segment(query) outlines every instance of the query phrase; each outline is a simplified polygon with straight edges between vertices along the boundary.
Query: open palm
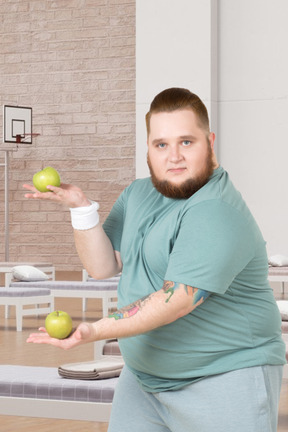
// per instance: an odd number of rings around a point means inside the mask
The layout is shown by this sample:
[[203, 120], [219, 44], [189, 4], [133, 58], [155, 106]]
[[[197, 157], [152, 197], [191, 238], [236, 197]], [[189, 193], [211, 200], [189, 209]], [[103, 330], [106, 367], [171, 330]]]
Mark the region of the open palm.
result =
[[88, 323], [81, 323], [71, 334], [68, 338], [62, 339], [58, 339], [50, 337], [44, 327], [39, 328], [39, 332], [30, 334], [27, 340], [28, 343], [44, 344], [48, 344], [67, 350], [82, 344], [88, 343], [96, 340], [95, 330], [92, 324]]
[[26, 193], [25, 196], [26, 198], [33, 199], [48, 200], [61, 203], [71, 208], [76, 207], [89, 206], [91, 203], [86, 197], [82, 190], [78, 187], [70, 184], [61, 183], [60, 187], [50, 186], [49, 187], [50, 192], [39, 192], [34, 186], [27, 184], [23, 184], [23, 188], [28, 190], [32, 193]]

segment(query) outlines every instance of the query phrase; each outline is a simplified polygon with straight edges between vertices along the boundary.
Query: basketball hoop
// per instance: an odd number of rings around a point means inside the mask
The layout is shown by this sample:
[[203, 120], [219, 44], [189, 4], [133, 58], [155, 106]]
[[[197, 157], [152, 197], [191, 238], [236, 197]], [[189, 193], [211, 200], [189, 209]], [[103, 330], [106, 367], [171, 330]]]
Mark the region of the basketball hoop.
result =
[[32, 107], [25, 107], [5, 105], [3, 107], [3, 140], [4, 144], [8, 144], [4, 147], [0, 146], [0, 151], [5, 151], [5, 162], [3, 165], [5, 168], [5, 218], [5, 261], [9, 261], [9, 154], [18, 150], [21, 144], [27, 145], [28, 144], [32, 144], [32, 138], [41, 134], [37, 133], [32, 133]]
[[31, 137], [31, 140], [29, 141], [32, 141], [32, 138], [40, 135], [40, 133], [27, 133], [25, 134], [17, 134], [16, 137], [16, 141], [14, 141], [18, 144], [21, 143], [25, 143], [26, 140], [30, 137]]

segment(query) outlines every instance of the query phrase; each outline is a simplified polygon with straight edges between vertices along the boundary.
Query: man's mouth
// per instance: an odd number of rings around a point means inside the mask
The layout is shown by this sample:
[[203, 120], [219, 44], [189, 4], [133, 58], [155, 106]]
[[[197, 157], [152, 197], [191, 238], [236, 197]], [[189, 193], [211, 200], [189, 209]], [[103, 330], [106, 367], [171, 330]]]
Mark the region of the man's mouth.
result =
[[179, 174], [183, 173], [186, 169], [185, 167], [178, 167], [176, 168], [172, 168], [168, 169], [168, 172], [175, 174]]

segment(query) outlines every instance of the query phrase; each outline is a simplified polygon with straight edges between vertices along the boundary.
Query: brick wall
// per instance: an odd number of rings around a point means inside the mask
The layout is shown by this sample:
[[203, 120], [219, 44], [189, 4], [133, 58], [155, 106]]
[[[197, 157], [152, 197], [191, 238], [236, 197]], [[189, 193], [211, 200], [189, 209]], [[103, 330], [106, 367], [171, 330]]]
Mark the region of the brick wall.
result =
[[[135, 177], [135, 0], [0, 0], [0, 11], [2, 19], [0, 30], [0, 90], [1, 105], [31, 106], [33, 110], [33, 132], [41, 133], [30, 145], [20, 145], [17, 152], [10, 153], [10, 236], [9, 261], [52, 261], [58, 271], [76, 271], [82, 268], [74, 244], [69, 211], [53, 203], [28, 200], [24, 198], [23, 183], [31, 183], [33, 174], [46, 166], [52, 166], [59, 171], [63, 182], [76, 184], [82, 188], [90, 198], [100, 202], [101, 220], [105, 218], [119, 194]], [[4, 168], [0, 167], [0, 261], [5, 260], [4, 241]], [[4, 162], [4, 153], [0, 152], [0, 162]], [[2, 133], [2, 111], [0, 125]]]

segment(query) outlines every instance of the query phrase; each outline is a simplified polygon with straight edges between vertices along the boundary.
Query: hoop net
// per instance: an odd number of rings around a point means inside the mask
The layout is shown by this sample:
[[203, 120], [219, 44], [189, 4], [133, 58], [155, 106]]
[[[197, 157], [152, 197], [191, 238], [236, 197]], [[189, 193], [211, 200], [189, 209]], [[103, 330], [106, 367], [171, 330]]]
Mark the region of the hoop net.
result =
[[26, 141], [29, 137], [35, 137], [40, 135], [40, 133], [27, 133], [23, 134], [17, 134], [16, 137], [16, 143], [22, 143]]

